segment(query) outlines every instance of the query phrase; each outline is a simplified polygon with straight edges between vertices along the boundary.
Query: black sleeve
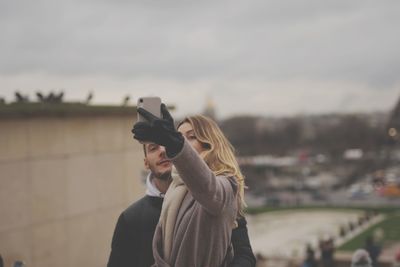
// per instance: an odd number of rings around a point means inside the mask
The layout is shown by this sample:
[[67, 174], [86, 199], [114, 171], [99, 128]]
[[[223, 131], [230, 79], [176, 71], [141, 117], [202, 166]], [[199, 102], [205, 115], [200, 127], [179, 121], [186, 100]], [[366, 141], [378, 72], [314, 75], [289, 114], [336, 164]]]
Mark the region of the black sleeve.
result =
[[[131, 241], [129, 243], [129, 232], [127, 224], [123, 214], [121, 214], [118, 219], [114, 232], [112, 240], [111, 251], [108, 262], [107, 267], [130, 267], [135, 266], [135, 260], [139, 256], [135, 254], [141, 250], [135, 248]], [[135, 242], [137, 246], [139, 242]]]
[[248, 234], [247, 227], [247, 222], [243, 216], [237, 220], [239, 226], [232, 231], [232, 242], [234, 253], [234, 258], [229, 267], [255, 267], [256, 263], [256, 260], [251, 247]]

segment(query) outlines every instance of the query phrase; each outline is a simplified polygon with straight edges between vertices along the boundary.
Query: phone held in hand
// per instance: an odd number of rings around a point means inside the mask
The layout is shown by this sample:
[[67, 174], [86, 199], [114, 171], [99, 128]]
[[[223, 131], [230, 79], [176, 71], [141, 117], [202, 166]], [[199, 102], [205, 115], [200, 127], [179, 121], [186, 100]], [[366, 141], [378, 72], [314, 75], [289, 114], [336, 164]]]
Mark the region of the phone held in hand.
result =
[[[137, 108], [142, 108], [156, 116], [160, 118], [161, 118], [161, 98], [159, 97], [140, 97], [138, 100], [137, 104]], [[138, 113], [138, 121], [146, 121], [146, 120], [143, 116]]]

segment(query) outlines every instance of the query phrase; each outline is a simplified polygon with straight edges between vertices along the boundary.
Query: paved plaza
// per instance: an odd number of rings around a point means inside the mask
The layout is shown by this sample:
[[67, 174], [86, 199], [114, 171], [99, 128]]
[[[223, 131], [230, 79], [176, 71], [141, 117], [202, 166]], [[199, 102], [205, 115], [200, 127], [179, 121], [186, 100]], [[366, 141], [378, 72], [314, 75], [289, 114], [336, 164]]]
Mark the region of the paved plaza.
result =
[[249, 234], [253, 248], [255, 253], [260, 253], [265, 256], [300, 257], [304, 255], [304, 250], [307, 243], [311, 244], [314, 247], [318, 246], [318, 241], [322, 238], [327, 238], [331, 236], [337, 237], [339, 232], [339, 228], [342, 224], [347, 226], [350, 222], [356, 222], [358, 218], [364, 212], [355, 210], [331, 211], [315, 210], [317, 211], [276, 211], [247, 217], [248, 221]]

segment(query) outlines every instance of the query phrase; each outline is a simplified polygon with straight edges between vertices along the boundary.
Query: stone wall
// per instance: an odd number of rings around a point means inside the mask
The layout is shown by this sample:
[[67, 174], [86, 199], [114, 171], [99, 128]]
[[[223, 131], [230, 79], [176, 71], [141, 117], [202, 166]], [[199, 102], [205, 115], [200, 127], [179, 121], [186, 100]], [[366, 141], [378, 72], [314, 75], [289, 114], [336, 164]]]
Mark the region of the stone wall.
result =
[[122, 115], [109, 116], [105, 115], [89, 116], [66, 116], [52, 117], [46, 116], [7, 118], [0, 118], [0, 251], [6, 266], [11, 266], [15, 260], [22, 260], [30, 267], [47, 267], [105, 266], [109, 256], [111, 240], [116, 221], [120, 212], [132, 202], [144, 194], [143, 173], [143, 154], [141, 146], [133, 140], [130, 131], [134, 116]]

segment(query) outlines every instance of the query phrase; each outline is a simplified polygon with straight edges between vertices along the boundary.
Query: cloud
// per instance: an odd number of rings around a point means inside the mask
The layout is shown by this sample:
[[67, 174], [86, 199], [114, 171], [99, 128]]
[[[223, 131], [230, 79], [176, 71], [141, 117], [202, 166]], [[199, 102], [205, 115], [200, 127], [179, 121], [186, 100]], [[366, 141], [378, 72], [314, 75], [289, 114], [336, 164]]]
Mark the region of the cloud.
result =
[[161, 5], [151, 0], [149, 5], [139, 1], [68, 1], [58, 2], [42, 0], [37, 2], [19, 1], [6, 11], [8, 16], [3, 17], [1, 22], [4, 41], [0, 52], [8, 64], [0, 64], [2, 73], [20, 73], [36, 70], [68, 75], [105, 73], [120, 76], [142, 75], [196, 79], [242, 75], [284, 79], [294, 76], [301, 77], [330, 77], [346, 79], [397, 80], [396, 75], [381, 71], [382, 67], [399, 69], [400, 61], [396, 51], [400, 44], [400, 38], [396, 31], [396, 26], [400, 21], [396, 11], [400, 4], [396, 2], [359, 1], [347, 3], [308, 1], [293, 1], [282, 3], [271, 1], [253, 1], [246, 3], [239, 1], [206, 1], [202, 4], [193, 5], [179, 1]]
[[[113, 99], [110, 95], [122, 95], [132, 90], [162, 94], [163, 87], [169, 90], [164, 96], [180, 102], [186, 111], [194, 107], [177, 97], [188, 95], [195, 99], [208, 94], [225, 96], [229, 95], [228, 100], [217, 100], [228, 109], [229, 102], [241, 102], [245, 96], [242, 91], [253, 90], [254, 101], [262, 106], [261, 99], [276, 99], [267, 105], [275, 110], [257, 107], [257, 113], [263, 110], [267, 113], [311, 111], [342, 109], [349, 105], [359, 106], [362, 102], [365, 110], [371, 105], [364, 101], [343, 101], [349, 94], [357, 95], [359, 99], [369, 99], [371, 95], [385, 99], [396, 94], [396, 87], [399, 83], [400, 57], [398, 50], [400, 38], [396, 31], [400, 21], [398, 14], [400, 1], [330, 1], [304, 0], [282, 1], [210, 1], [187, 2], [181, 1], [113, 1], [109, 0], [61, 1], [41, 0], [35, 1], [17, 0], [0, 2], [0, 57], [1, 93], [9, 96], [14, 89], [50, 88], [62, 87], [68, 90], [68, 95], [75, 96], [79, 90], [87, 91], [89, 87], [98, 92], [99, 101]], [[309, 107], [299, 91], [304, 95], [318, 95], [322, 104]], [[334, 94], [328, 91], [336, 91], [333, 104], [325, 101], [324, 96]], [[284, 109], [276, 103], [290, 101]], [[236, 110], [241, 111], [241, 105], [236, 105]], [[279, 92], [273, 88], [286, 88]], [[226, 93], [218, 92], [223, 87]], [[303, 89], [299, 89], [299, 80]]]

